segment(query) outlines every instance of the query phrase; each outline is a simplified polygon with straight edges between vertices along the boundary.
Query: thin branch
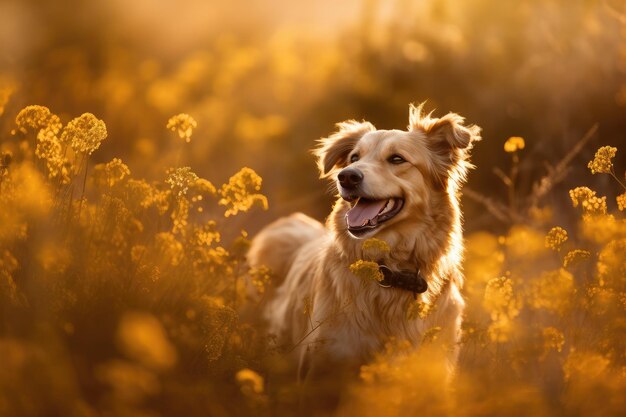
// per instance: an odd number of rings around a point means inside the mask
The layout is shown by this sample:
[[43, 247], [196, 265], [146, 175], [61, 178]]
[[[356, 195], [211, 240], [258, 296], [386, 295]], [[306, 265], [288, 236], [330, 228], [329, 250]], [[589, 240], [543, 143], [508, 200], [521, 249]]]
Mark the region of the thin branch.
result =
[[493, 170], [494, 174], [499, 177], [502, 181], [507, 187], [511, 187], [512, 183], [512, 180], [498, 167], [494, 167]]
[[504, 223], [509, 223], [511, 219], [507, 209], [503, 204], [488, 197], [480, 193], [475, 191], [468, 187], [463, 188], [463, 195], [472, 200], [482, 205], [496, 218], [500, 221]]
[[617, 177], [613, 169], [612, 168], [610, 174], [622, 187], [622, 188], [626, 189], [626, 185]]
[[335, 318], [340, 314], [344, 312], [346, 308], [352, 304], [352, 300], [349, 300], [337, 311], [321, 320], [319, 320], [315, 326], [303, 336], [285, 352], [289, 353], [293, 351], [298, 347], [313, 333], [325, 323]]
[[569, 168], [570, 163], [593, 137], [596, 133], [598, 129], [598, 123], [595, 123], [575, 145], [553, 168], [549, 169], [546, 175], [533, 185], [532, 189], [533, 189], [532, 193], [529, 197], [529, 207], [536, 207], [539, 201], [559, 183], [565, 178]]

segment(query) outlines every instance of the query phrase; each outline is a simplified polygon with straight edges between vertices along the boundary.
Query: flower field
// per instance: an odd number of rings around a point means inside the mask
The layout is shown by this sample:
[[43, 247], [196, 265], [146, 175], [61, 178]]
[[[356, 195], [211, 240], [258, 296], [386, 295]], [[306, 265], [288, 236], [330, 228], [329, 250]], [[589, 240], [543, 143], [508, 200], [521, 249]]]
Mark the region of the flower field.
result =
[[[251, 1], [252, 18], [221, 4], [205, 10], [202, 1], [186, 0], [176, 19], [167, 19], [169, 9], [119, 5], [115, 2], [63, 2], [64, 8], [76, 7], [76, 15], [58, 12], [53, 2], [22, 1], [0, 6], [0, 38], [6, 46], [0, 60], [0, 416], [289, 416], [293, 415], [338, 416], [619, 416], [626, 410], [626, 53], [626, 9], [613, 1], [523, 1], [513, 7], [483, 0], [399, 1], [388, 7], [374, 1], [347, 2], [351, 19], [309, 16], [306, 25], [296, 25], [298, 6], [275, 0], [276, 14]], [[321, 219], [329, 213], [334, 196], [319, 178], [309, 149], [339, 121], [351, 118], [371, 120], [379, 128], [405, 127], [408, 104], [426, 99], [437, 114], [455, 110], [483, 128], [483, 141], [476, 146], [470, 180], [462, 198], [465, 234], [465, 312], [460, 360], [451, 382], [438, 352], [438, 328], [430, 328], [418, 350], [393, 339], [348, 385], [338, 386], [333, 375], [316, 386], [298, 386], [289, 371], [288, 354], [295, 347], [281, 345], [254, 320], [260, 299], [273, 285], [272, 270], [248, 267], [245, 257], [251, 238], [265, 223], [297, 210]], [[367, 259], [351, 266], [356, 279], [379, 279]], [[415, 303], [407, 312], [407, 321], [434, 313], [431, 306]], [[371, 251], [389, 250], [383, 241], [365, 241]], [[222, 20], [194, 20], [194, 9], [199, 16], [224, 16]], [[164, 22], [159, 35], [150, 29], [155, 21]], [[189, 35], [177, 19], [199, 30]], [[171, 45], [159, 37], [172, 36]]]

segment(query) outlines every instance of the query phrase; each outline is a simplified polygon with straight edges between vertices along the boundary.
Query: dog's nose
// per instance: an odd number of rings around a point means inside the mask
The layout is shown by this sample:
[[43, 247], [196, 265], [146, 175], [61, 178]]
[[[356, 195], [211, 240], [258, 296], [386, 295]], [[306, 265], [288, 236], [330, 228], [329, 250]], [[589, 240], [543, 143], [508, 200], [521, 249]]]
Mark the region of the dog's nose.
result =
[[362, 172], [355, 168], [346, 168], [339, 172], [338, 177], [339, 182], [342, 187], [347, 188], [354, 188], [362, 182], [364, 177]]

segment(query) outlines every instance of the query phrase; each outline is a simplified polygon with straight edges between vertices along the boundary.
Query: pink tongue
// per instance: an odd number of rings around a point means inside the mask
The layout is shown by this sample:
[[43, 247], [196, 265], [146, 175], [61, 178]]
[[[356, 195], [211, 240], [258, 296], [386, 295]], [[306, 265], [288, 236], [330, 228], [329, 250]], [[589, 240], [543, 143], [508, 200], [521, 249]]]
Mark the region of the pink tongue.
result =
[[369, 220], [374, 219], [383, 208], [388, 200], [368, 200], [360, 199], [354, 207], [348, 211], [347, 216], [348, 227], [358, 227], [366, 225]]

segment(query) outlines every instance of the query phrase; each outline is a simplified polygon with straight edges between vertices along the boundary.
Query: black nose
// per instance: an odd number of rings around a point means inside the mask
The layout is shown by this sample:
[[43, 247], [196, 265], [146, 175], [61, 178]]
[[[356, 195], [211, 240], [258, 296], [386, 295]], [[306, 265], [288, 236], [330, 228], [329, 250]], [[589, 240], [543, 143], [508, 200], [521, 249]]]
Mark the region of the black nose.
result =
[[360, 184], [363, 180], [364, 176], [363, 176], [362, 172], [357, 169], [353, 168], [344, 168], [338, 175], [338, 179], [341, 186], [345, 188], [354, 188]]

